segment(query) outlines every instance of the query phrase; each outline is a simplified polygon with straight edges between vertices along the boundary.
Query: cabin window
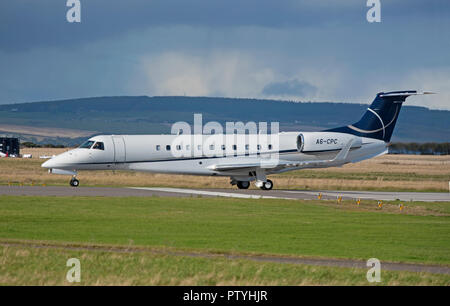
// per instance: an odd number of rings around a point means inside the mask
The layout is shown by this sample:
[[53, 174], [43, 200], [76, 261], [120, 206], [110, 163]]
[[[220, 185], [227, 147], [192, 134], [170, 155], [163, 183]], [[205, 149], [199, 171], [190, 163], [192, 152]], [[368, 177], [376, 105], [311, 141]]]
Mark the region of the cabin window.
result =
[[156, 150], [159, 151], [160, 151], [161, 146], [160, 145], [156, 145]]
[[272, 148], [272, 144], [269, 144], [268, 147], [269, 150], [273, 149]]
[[209, 146], [210, 150], [214, 150], [215, 148], [215, 146], [213, 145], [211, 145]]
[[222, 150], [226, 151], [224, 150], [226, 150], [226, 146], [224, 145], [221, 146]]
[[249, 144], [246, 144], [245, 146], [245, 150], [249, 150]]
[[257, 146], [257, 150], [260, 150], [261, 149], [261, 145], [258, 144]]
[[200, 152], [202, 150], [202, 146], [200, 145], [198, 145], [197, 148]]
[[104, 150], [104, 143], [102, 142], [96, 142], [92, 148], [95, 149], [100, 150]]
[[234, 145], [232, 146], [233, 150], [237, 150], [237, 145]]
[[87, 141], [81, 145], [80, 144], [79, 148], [90, 149], [91, 147], [94, 143], [94, 141], [89, 140]]
[[166, 150], [169, 151], [171, 150], [171, 146], [170, 145], [166, 145]]
[[189, 151], [190, 149], [190, 145], [186, 145], [186, 150]]
[[181, 150], [182, 146], [181, 148], [181, 145], [177, 145], [176, 148], [177, 150]]

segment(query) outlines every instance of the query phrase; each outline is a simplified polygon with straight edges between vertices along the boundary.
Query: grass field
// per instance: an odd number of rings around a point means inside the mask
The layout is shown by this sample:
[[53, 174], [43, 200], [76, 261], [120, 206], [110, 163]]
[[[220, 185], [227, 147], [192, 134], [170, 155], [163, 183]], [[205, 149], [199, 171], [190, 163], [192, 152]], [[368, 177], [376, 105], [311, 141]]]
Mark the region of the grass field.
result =
[[[398, 262], [450, 266], [450, 202], [434, 203], [408, 202], [403, 210], [399, 210], [399, 202], [385, 202], [381, 210], [375, 201], [363, 201], [359, 207], [353, 201], [344, 201], [339, 205], [335, 201], [265, 200], [191, 197], [187, 198], [148, 197], [144, 198], [0, 196], [0, 284], [27, 285], [66, 285], [67, 259], [75, 256], [82, 261], [82, 285], [367, 285], [366, 274], [367, 270], [254, 261], [242, 259], [232, 260], [221, 257], [208, 258], [173, 255], [173, 252], [198, 252], [211, 255], [224, 254], [236, 254], [240, 255], [353, 259], [365, 260], [374, 257], [384, 262]], [[388, 155], [358, 163], [336, 168], [295, 171], [272, 176], [277, 188], [300, 189], [447, 191], [450, 178], [450, 156], [424, 156]], [[231, 188], [228, 178], [197, 177], [125, 172], [88, 172], [80, 172], [79, 178], [83, 186], [160, 186], [202, 188]], [[49, 175], [40, 165], [44, 161], [37, 156], [59, 154], [63, 149], [22, 149], [35, 157], [31, 159], [0, 159], [0, 184], [31, 184], [68, 185], [68, 176]], [[382, 271], [382, 285], [450, 285], [450, 275], [425, 273]], [[103, 251], [105, 247], [135, 249], [140, 252]], [[82, 246], [82, 250], [69, 247]]]
[[[385, 203], [386, 209], [378, 210], [374, 202], [363, 202], [359, 208], [352, 201], [341, 204], [326, 201], [264, 200], [216, 198], [176, 198], [30, 197], [0, 196], [0, 242], [25, 242], [25, 246], [1, 247], [0, 284], [63, 284], [66, 270], [64, 263], [70, 257], [77, 255], [85, 265], [85, 284], [290, 284], [368, 284], [365, 278], [365, 270], [254, 262], [246, 260], [234, 260], [203, 258], [188, 258], [168, 255], [111, 253], [91, 250], [83, 251], [26, 247], [27, 242], [85, 245], [90, 246], [117, 246], [158, 250], [200, 252], [214, 254], [246, 254], [306, 257], [366, 259], [376, 257], [382, 261], [450, 265], [450, 203], [411, 203], [401, 212], [396, 208], [396, 203]], [[401, 272], [382, 272], [383, 284], [433, 284], [450, 285], [450, 276]]]
[[[450, 156], [387, 155], [358, 163], [346, 165], [340, 168], [317, 169], [294, 171], [271, 176], [276, 188], [283, 189], [317, 189], [340, 190], [371, 190], [394, 191], [448, 191], [450, 178]], [[218, 178], [178, 175], [139, 173], [133, 172], [87, 171], [79, 173], [79, 178], [83, 186], [162, 186], [196, 188], [232, 188], [228, 178]], [[39, 155], [50, 155], [60, 153], [68, 149], [52, 149], [40, 148], [38, 149], [23, 149], [22, 153], [31, 153], [36, 158], [30, 159], [0, 159], [0, 184], [6, 184], [10, 183], [68, 185], [68, 176], [50, 175], [40, 165], [44, 160], [38, 158]]]
[[[78, 251], [62, 249], [37, 249], [24, 246], [12, 247], [0, 247], [1, 264], [0, 269], [0, 284], [29, 285], [69, 285], [66, 279], [67, 268], [66, 261], [70, 258], [79, 258], [81, 263], [81, 278], [80, 285], [181, 285], [185, 286], [208, 285], [322, 285], [369, 285], [366, 279], [366, 270], [344, 268], [257, 262], [246, 260], [235, 260], [185, 257], [181, 256], [157, 255], [142, 253], [115, 253], [100, 251]], [[381, 285], [450, 285], [450, 279], [448, 275], [420, 273], [382, 271]]]

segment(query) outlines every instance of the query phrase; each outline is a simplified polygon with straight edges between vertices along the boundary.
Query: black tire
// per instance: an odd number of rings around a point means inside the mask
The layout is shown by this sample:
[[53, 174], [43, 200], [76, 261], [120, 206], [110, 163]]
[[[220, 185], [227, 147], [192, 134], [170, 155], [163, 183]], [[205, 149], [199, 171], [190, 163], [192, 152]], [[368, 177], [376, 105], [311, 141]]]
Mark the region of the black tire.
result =
[[266, 190], [271, 190], [273, 187], [273, 182], [271, 180], [267, 180], [267, 181], [263, 183], [263, 188], [261, 189]]
[[248, 181], [238, 181], [237, 183], [237, 187], [240, 189], [248, 189], [250, 185], [250, 182]]
[[79, 180], [75, 179], [73, 179], [70, 181], [70, 185], [73, 187], [78, 187], [79, 185]]

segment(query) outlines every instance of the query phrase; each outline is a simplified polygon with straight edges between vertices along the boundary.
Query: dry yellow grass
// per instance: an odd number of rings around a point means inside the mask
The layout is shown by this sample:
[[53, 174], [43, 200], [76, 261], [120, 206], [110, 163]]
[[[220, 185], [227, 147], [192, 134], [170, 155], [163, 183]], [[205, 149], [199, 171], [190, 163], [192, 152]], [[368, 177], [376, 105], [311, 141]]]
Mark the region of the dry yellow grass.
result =
[[39, 159], [39, 156], [45, 155], [50, 156], [60, 154], [71, 149], [72, 148], [22, 148], [20, 152], [22, 154], [32, 154], [34, 160], [35, 159]]
[[[365, 190], [369, 189], [378, 190], [406, 190], [429, 191], [448, 191], [448, 186], [450, 179], [450, 156], [387, 155], [386, 155], [354, 164], [349, 164], [339, 168], [301, 170], [272, 176], [277, 188], [302, 189], [312, 189]], [[206, 177], [182, 175], [153, 174], [149, 173], [110, 171], [86, 171], [79, 174], [79, 178], [83, 185], [112, 186], [163, 186], [201, 188], [231, 188], [228, 177]], [[51, 155], [61, 153], [69, 149], [37, 148], [22, 149], [21, 154], [33, 154], [33, 159], [0, 159], [0, 184], [12, 183], [37, 184], [56, 184], [67, 185], [69, 178], [65, 176], [48, 174], [40, 165], [44, 160], [38, 157], [42, 155]]]
[[9, 133], [13, 133], [29, 135], [51, 137], [67, 137], [71, 138], [82, 137], [87, 137], [97, 132], [95, 131], [91, 131], [71, 129], [59, 128], [50, 128], [31, 126], [18, 125], [4, 124], [0, 124], [0, 131]]
[[[450, 156], [413, 155], [385, 155], [383, 156], [371, 159], [358, 163], [344, 165], [339, 171], [343, 173], [352, 172], [360, 173], [375, 172], [402, 173], [409, 174], [427, 174], [425, 175], [441, 174], [450, 176]], [[327, 171], [327, 169], [319, 169], [316, 171]]]

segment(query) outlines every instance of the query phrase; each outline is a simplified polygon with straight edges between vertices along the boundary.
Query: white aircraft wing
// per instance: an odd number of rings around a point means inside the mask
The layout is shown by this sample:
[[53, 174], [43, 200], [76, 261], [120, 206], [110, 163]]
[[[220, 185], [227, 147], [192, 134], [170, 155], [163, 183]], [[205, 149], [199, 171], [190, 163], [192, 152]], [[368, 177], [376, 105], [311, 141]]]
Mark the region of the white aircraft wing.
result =
[[333, 159], [327, 160], [301, 161], [292, 161], [280, 160], [275, 164], [266, 163], [263, 161], [257, 161], [245, 163], [238, 163], [230, 164], [232, 163], [217, 164], [209, 166], [208, 168], [215, 171], [234, 171], [245, 170], [266, 169], [272, 171], [279, 171], [281, 172], [294, 169], [311, 168], [317, 168], [335, 166], [340, 166], [346, 163], [346, 159], [350, 149], [353, 144], [354, 139], [351, 139], [338, 153]]

